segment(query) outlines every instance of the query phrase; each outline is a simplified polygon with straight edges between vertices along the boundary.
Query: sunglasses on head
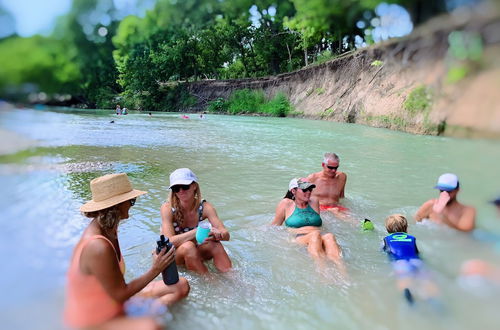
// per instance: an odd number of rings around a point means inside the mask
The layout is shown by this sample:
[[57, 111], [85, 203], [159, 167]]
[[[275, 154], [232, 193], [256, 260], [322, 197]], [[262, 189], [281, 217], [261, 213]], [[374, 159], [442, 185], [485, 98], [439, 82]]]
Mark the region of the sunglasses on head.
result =
[[132, 207], [133, 206], [134, 206], [136, 202], [136, 198], [131, 199], [129, 200]]
[[188, 185], [176, 185], [171, 188], [171, 189], [174, 193], [178, 193], [181, 189], [185, 191], [189, 189], [191, 185], [190, 184]]
[[331, 170], [337, 170], [339, 166], [339, 165], [336, 166], [332, 166], [326, 165], [327, 168]]

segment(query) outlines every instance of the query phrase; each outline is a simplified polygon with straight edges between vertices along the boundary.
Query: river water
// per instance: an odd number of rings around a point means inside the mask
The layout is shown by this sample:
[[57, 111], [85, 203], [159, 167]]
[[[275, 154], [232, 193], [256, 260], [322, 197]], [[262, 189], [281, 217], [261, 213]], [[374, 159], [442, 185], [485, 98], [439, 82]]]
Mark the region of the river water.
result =
[[[170, 328], [209, 329], [236, 327], [242, 329], [444, 329], [497, 328], [500, 289], [481, 283], [464, 283], [458, 276], [461, 263], [469, 258], [482, 258], [500, 265], [499, 220], [489, 201], [500, 191], [498, 170], [500, 161], [499, 142], [420, 136], [356, 125], [286, 118], [269, 118], [208, 115], [204, 120], [195, 115], [183, 120], [178, 113], [131, 114], [118, 117], [110, 110], [51, 110], [17, 109], [0, 112], [0, 127], [37, 141], [37, 147], [11, 155], [0, 156], [0, 184], [1, 190], [0, 247], [1, 273], [0, 317], [3, 329], [64, 329], [61, 318], [64, 301], [65, 274], [73, 247], [88, 222], [77, 210], [90, 196], [88, 182], [94, 177], [113, 172], [127, 172], [136, 188], [148, 191], [131, 210], [131, 217], [120, 226], [119, 235], [127, 267], [126, 278], [130, 280], [146, 271], [150, 264], [150, 253], [158, 236], [160, 223], [159, 208], [167, 195], [169, 172], [180, 167], [189, 167], [198, 175], [203, 196], [214, 205], [232, 235], [225, 245], [235, 269], [227, 274], [212, 273], [205, 277], [179, 270], [191, 283], [190, 297], [171, 308], [168, 324]], [[345, 205], [352, 210], [354, 220], [344, 221], [323, 213], [325, 230], [335, 234], [343, 250], [348, 276], [340, 277], [333, 264], [320, 269], [284, 228], [269, 228], [275, 207], [285, 193], [290, 179], [320, 170], [323, 152], [337, 152], [341, 158], [340, 169], [348, 174]], [[380, 250], [380, 243], [385, 234], [383, 223], [386, 216], [397, 212], [404, 213], [410, 220], [409, 232], [416, 236], [421, 254], [441, 292], [438, 303], [420, 302], [410, 308], [397, 290], [389, 261]], [[457, 172], [461, 181], [460, 201], [478, 207], [478, 229], [473, 235], [424, 222], [417, 224], [411, 219], [420, 204], [438, 195], [433, 187], [438, 176], [445, 172]], [[375, 232], [360, 232], [358, 221], [366, 217], [375, 221]]]

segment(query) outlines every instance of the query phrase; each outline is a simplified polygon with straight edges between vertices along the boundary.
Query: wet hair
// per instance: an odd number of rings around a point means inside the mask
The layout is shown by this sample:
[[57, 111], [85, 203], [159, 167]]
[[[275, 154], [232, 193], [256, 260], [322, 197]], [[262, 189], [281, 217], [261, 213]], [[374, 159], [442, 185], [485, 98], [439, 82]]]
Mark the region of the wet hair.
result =
[[389, 216], [388, 216], [385, 221], [385, 226], [388, 233], [405, 232], [407, 232], [408, 224], [407, 220], [404, 215], [400, 214], [394, 214]]
[[83, 215], [89, 218], [95, 219], [101, 228], [105, 231], [107, 231], [117, 226], [120, 219], [120, 213], [118, 207], [121, 203], [118, 204], [105, 209], [91, 212], [83, 212]]
[[[177, 195], [172, 191], [170, 191], [169, 200], [171, 207], [175, 209], [173, 216], [173, 221], [176, 222], [180, 227], [183, 224], [184, 216], [181, 208], [180, 201]], [[198, 183], [194, 181], [190, 184], [195, 186], [194, 197], [192, 205], [190, 207], [191, 210], [196, 208], [200, 205], [201, 201], [201, 191]]]
[[331, 160], [336, 162], [340, 162], [340, 160], [339, 156], [335, 153], [325, 153], [323, 162], [326, 164], [327, 164], [328, 160]]

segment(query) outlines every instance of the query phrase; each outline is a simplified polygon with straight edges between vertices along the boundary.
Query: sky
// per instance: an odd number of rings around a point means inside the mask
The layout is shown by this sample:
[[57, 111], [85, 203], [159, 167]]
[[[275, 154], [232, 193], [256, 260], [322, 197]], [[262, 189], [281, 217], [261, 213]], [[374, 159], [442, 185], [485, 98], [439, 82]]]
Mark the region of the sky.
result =
[[[36, 34], [49, 34], [54, 26], [55, 20], [58, 16], [63, 15], [69, 12], [71, 6], [72, 0], [0, 0], [1, 6], [12, 14], [15, 20], [15, 29], [20, 36], [27, 37]], [[142, 12], [144, 9], [151, 8], [155, 0], [113, 0], [116, 8], [120, 10], [124, 13], [135, 13]]]
[[48, 33], [55, 22], [55, 18], [68, 12], [71, 5], [71, 0], [0, 0], [3, 7], [13, 15], [15, 20], [15, 28], [18, 34], [24, 37], [39, 33]]

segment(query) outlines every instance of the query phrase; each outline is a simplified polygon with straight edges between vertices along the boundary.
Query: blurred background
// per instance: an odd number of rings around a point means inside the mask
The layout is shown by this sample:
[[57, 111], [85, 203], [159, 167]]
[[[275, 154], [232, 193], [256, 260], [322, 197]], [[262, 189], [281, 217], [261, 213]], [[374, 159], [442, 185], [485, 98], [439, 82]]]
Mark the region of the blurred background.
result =
[[468, 19], [467, 12], [488, 11], [499, 5], [497, 0], [396, 0], [392, 1], [366, 0], [156, 0], [48, 0], [43, 2], [24, 0], [1, 0], [0, 6], [0, 98], [11, 101], [96, 108], [111, 108], [121, 100], [130, 108], [155, 110], [183, 108], [193, 101], [169, 83], [183, 81], [256, 77], [280, 74], [327, 61], [347, 52], [392, 38], [404, 36], [442, 14], [457, 14]]

